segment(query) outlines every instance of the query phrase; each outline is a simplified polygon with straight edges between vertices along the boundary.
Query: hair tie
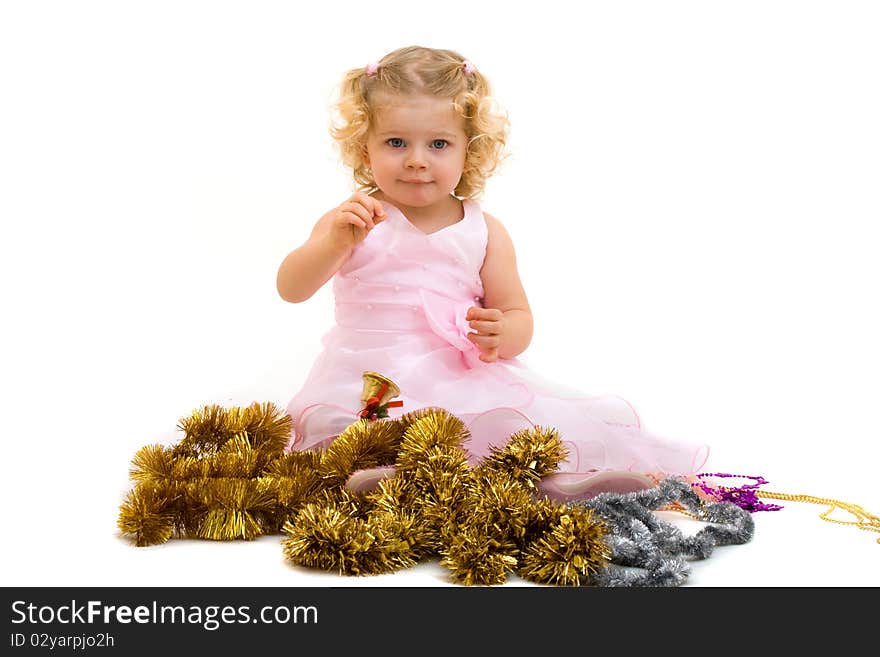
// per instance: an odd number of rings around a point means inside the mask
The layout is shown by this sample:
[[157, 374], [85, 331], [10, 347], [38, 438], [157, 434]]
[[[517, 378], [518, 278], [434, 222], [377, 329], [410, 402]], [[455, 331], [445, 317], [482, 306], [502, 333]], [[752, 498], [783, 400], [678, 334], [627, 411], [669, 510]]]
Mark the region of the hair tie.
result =
[[468, 60], [465, 60], [462, 64], [462, 67], [466, 75], [471, 76], [476, 70], [475, 66]]
[[378, 70], [379, 66], [378, 62], [370, 62], [366, 67], [366, 76], [372, 76], [376, 74]]

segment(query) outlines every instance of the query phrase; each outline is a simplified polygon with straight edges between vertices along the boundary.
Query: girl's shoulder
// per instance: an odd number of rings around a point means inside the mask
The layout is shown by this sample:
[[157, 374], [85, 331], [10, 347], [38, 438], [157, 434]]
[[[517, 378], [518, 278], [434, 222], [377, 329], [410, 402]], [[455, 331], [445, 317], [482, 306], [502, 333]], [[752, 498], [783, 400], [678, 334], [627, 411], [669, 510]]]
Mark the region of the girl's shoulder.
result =
[[509, 233], [502, 222], [494, 215], [482, 209], [482, 213], [487, 229], [487, 244], [494, 250], [513, 251], [513, 243]]
[[479, 202], [477, 206], [480, 210], [480, 214], [482, 214], [483, 218], [486, 222], [486, 226], [489, 230], [489, 236], [491, 237], [493, 233], [507, 233], [507, 231], [504, 227], [504, 225], [498, 217], [480, 207]]
[[499, 228], [503, 230], [503, 226], [500, 220], [494, 215], [485, 210], [478, 201], [470, 200], [470, 204], [477, 210], [478, 214], [482, 216], [490, 232]]

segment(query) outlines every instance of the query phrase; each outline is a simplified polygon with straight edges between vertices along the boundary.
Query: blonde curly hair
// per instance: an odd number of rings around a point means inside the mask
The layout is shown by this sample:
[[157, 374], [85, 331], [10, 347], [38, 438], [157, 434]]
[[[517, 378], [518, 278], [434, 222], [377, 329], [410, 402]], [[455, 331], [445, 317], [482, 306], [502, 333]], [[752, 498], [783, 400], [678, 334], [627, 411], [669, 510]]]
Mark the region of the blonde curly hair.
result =
[[330, 132], [340, 150], [343, 163], [352, 169], [354, 179], [361, 190], [376, 190], [377, 186], [365, 159], [367, 138], [375, 112], [370, 100], [378, 94], [426, 94], [451, 99], [454, 107], [464, 119], [468, 142], [462, 176], [453, 193], [460, 198], [475, 198], [481, 194], [486, 181], [505, 158], [509, 121], [492, 97], [488, 80], [458, 53], [450, 50], [411, 46], [393, 50], [372, 66], [348, 70], [341, 83]]

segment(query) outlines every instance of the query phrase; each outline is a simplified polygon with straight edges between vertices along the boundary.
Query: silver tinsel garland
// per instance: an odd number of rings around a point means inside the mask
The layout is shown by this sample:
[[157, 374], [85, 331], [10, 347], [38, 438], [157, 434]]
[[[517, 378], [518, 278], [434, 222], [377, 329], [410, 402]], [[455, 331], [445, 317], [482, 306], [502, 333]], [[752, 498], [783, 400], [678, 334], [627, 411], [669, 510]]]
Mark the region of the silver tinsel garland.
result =
[[[744, 544], [752, 538], [754, 531], [754, 520], [749, 512], [729, 502], [704, 503], [687, 482], [682, 479], [671, 477], [660, 482], [656, 487], [629, 493], [601, 493], [590, 499], [571, 502], [572, 506], [586, 506], [604, 519], [610, 529], [606, 539], [611, 551], [610, 563], [593, 575], [592, 585], [612, 587], [667, 587], [683, 585], [690, 573], [690, 561], [707, 559], [717, 545]], [[709, 524], [691, 536], [687, 536], [676, 526], [659, 518], [653, 511], [677, 504], [696, 518]]]

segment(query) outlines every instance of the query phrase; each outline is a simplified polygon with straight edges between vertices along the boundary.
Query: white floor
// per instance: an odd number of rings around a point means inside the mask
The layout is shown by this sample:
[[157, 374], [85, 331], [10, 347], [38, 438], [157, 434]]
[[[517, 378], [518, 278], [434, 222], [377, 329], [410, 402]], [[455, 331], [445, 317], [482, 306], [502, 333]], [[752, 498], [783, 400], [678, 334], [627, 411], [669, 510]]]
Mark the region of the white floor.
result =
[[[51, 582], [64, 582], [97, 585], [155, 586], [159, 585], [246, 586], [320, 586], [345, 587], [368, 586], [416, 587], [457, 586], [448, 576], [447, 570], [434, 559], [397, 573], [363, 577], [349, 577], [300, 568], [285, 561], [281, 546], [282, 536], [263, 537], [253, 542], [215, 543], [180, 541], [147, 548], [134, 548], [125, 541], [108, 535], [102, 545], [68, 551], [63, 560], [65, 564], [78, 563], [77, 571], [93, 563], [94, 570], [50, 575], [50, 568], [38, 578]], [[745, 545], [718, 547], [708, 560], [691, 562], [691, 572], [684, 586], [703, 587], [873, 587], [879, 586], [877, 534], [827, 523], [817, 518], [822, 508], [794, 504], [781, 511], [758, 515], [754, 539]], [[513, 574], [503, 586], [534, 586]], [[681, 523], [685, 531], [697, 530], [697, 523]]]
[[[129, 487], [127, 468], [135, 449], [150, 442], [172, 443], [180, 437], [168, 412], [163, 415], [145, 403], [140, 410], [128, 407], [106, 392], [91, 402], [104, 413], [93, 418], [82, 412], [71, 429], [71, 416], [67, 416], [68, 431], [56, 429], [44, 419], [43, 430], [52, 440], [24, 442], [16, 451], [35, 467], [28, 470], [6, 467], [5, 486], [7, 538], [0, 576], [5, 586], [173, 586], [455, 586], [439, 563], [433, 560], [397, 573], [366, 577], [348, 577], [301, 568], [286, 562], [281, 548], [282, 535], [262, 537], [252, 542], [217, 542], [174, 539], [163, 545], [139, 548], [115, 529], [118, 506]], [[694, 561], [686, 586], [710, 587], [795, 586], [880, 586], [879, 534], [820, 520], [819, 515], [827, 507], [803, 502], [782, 502], [783, 510], [755, 514], [756, 530], [752, 541], [744, 545], [718, 547], [707, 561]], [[718, 470], [764, 475], [770, 481], [765, 490], [832, 498], [859, 504], [877, 515], [880, 505], [869, 462], [826, 468], [820, 459], [806, 454], [797, 459], [774, 460], [772, 448], [763, 459], [760, 445], [742, 442], [729, 460], [715, 454]], [[677, 524], [688, 534], [697, 531], [703, 524], [666, 512], [661, 517]], [[513, 575], [504, 586], [533, 586]], [[229, 398], [227, 404], [245, 403], [244, 399]], [[851, 519], [836, 512], [835, 518]]]

